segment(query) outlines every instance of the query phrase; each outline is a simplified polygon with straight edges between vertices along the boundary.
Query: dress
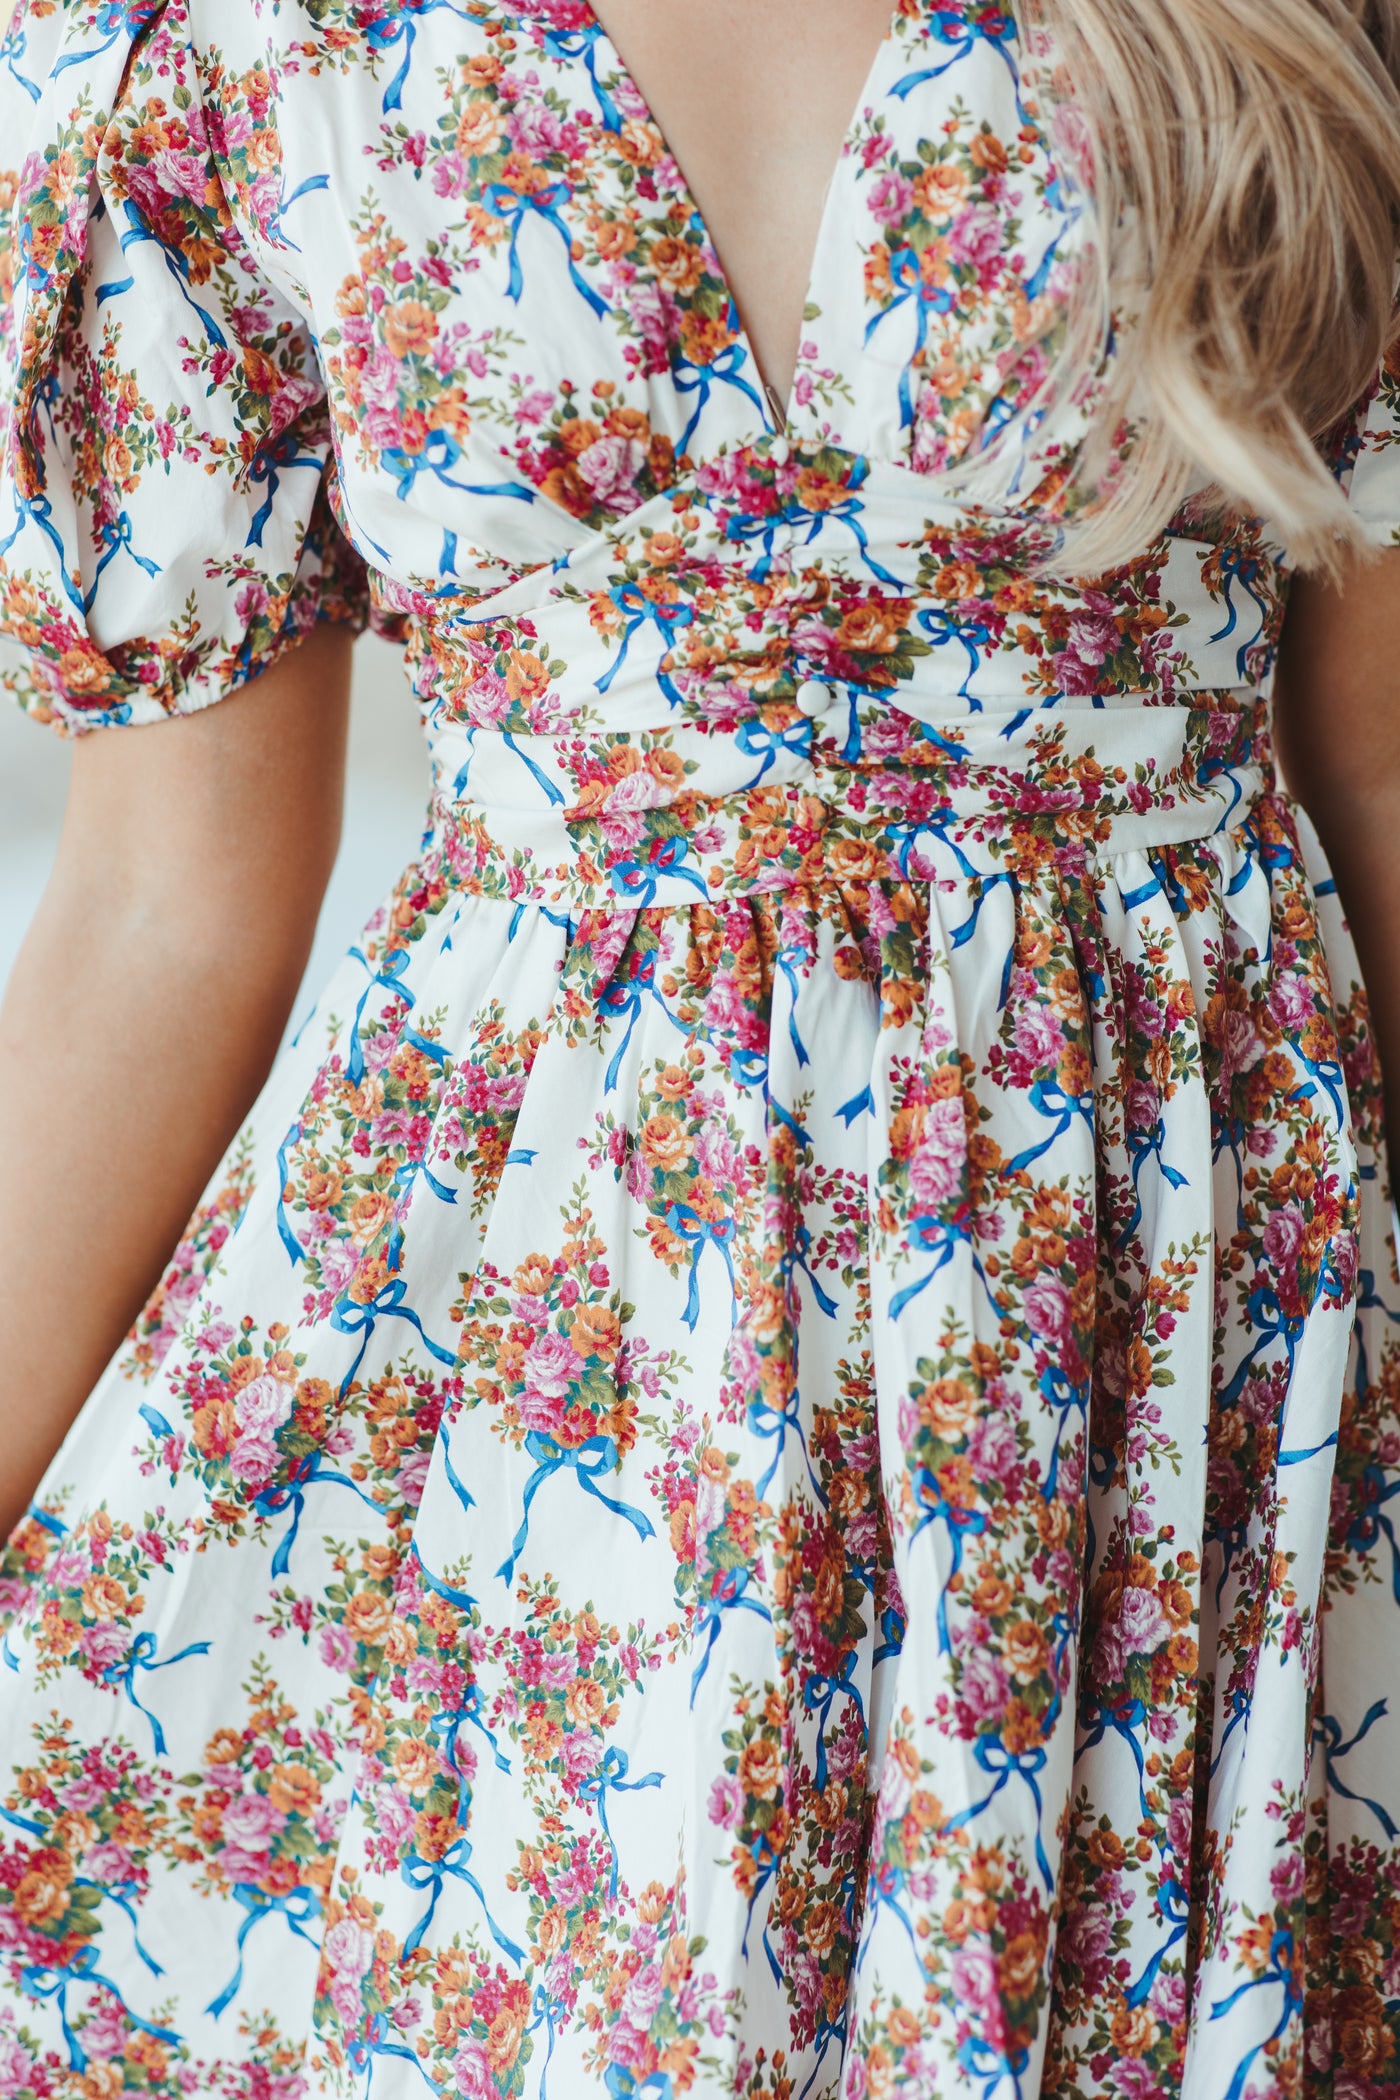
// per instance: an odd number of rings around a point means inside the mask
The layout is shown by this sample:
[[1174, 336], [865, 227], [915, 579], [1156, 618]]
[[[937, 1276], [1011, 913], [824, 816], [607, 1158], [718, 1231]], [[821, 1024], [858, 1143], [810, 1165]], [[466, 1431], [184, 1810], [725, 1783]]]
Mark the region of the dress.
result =
[[[1271, 769], [1267, 698], [1288, 567], [1261, 527], [1213, 528], [1190, 510], [1142, 559], [1090, 590], [1042, 580], [1095, 374], [1063, 414], [1022, 413], [1060, 341], [1085, 229], [1003, 11], [902, 0], [866, 86], [826, 203], [789, 429], [775, 432], [712, 243], [638, 91], [583, 0], [28, 0], [4, 48], [0, 132], [20, 190], [6, 350], [0, 597], [21, 699], [61, 730], [150, 721], [219, 701], [324, 616], [400, 633], [435, 764], [424, 846], [280, 1062], [134, 1334], [98, 1387], [7, 1550], [0, 1669], [0, 2100], [417, 2098], [850, 2100], [1379, 2095], [1400, 2083], [1400, 1310], [1365, 1000], [1326, 869]], [[1379, 540], [1400, 528], [1400, 375], [1386, 373], [1337, 443], [1337, 468]]]

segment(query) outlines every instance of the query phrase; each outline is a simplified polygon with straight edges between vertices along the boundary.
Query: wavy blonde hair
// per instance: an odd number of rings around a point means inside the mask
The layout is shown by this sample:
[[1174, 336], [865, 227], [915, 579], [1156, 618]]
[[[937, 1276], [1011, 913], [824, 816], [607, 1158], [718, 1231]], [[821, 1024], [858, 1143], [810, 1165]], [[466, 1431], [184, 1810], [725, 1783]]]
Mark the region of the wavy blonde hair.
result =
[[[1400, 0], [1020, 0], [1032, 46], [1055, 73], [1046, 83], [1083, 135], [1071, 151], [1089, 198], [1100, 300], [1058, 368], [1067, 376], [1112, 311], [1117, 341], [1077, 481], [1088, 502], [1071, 528], [1062, 560], [1083, 575], [1125, 558], [1155, 537], [1188, 493], [1210, 480], [1225, 506], [1268, 517], [1300, 565], [1333, 571], [1359, 533], [1317, 442], [1361, 398], [1395, 340], [1400, 208]], [[1132, 435], [1128, 466], [1115, 476], [1107, 469], [1125, 426]]]

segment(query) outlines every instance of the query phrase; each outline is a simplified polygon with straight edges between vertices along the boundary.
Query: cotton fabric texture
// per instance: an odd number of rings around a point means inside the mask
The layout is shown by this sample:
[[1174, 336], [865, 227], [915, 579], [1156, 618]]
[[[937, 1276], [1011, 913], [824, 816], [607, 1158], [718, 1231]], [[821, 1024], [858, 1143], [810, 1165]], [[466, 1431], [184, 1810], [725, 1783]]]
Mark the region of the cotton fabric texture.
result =
[[[789, 425], [776, 432], [716, 253], [674, 158], [585, 0], [28, 0], [4, 45], [0, 122], [10, 182], [0, 592], [20, 699], [60, 731], [150, 723], [221, 701], [324, 617], [400, 633], [436, 769], [424, 850], [331, 980], [8, 1547], [0, 1683], [0, 2096], [609, 2100], [1380, 2095], [1400, 2081], [1398, 1291], [1366, 1003], [1327, 870], [1273, 770], [1267, 706], [1288, 567], [1263, 530], [1194, 514], [1095, 589], [1039, 581], [1098, 374], [1051, 420], [1025, 410], [1059, 344], [1086, 233], [1009, 15], [990, 5], [902, 3], [860, 98], [825, 208]], [[1400, 373], [1387, 373], [1337, 442], [1337, 470], [1379, 540], [1400, 526]]]

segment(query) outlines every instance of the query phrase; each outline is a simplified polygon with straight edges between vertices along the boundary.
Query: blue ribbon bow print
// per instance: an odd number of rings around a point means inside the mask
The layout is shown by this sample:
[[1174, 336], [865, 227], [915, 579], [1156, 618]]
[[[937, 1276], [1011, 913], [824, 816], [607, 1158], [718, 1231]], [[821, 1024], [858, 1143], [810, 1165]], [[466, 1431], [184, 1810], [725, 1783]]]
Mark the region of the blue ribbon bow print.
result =
[[1320, 1716], [1315, 1725], [1314, 1737], [1323, 1750], [1330, 1790], [1365, 1807], [1376, 1817], [1387, 1839], [1393, 1841], [1400, 1833], [1400, 1829], [1384, 1807], [1372, 1799], [1350, 1788], [1336, 1771], [1337, 1763], [1361, 1743], [1374, 1725], [1388, 1715], [1388, 1700], [1383, 1698], [1374, 1701], [1351, 1738], [1343, 1740], [1340, 1722], [1332, 1715]]
[[119, 554], [125, 552], [148, 577], [154, 579], [162, 573], [160, 566], [151, 559], [136, 552], [133, 543], [133, 526], [129, 514], [124, 510], [115, 518], [102, 526], [99, 537], [103, 550], [95, 569], [92, 584], [83, 600], [84, 613], [90, 613], [96, 601], [102, 576]]
[[1273, 2043], [1281, 2039], [1291, 2022], [1301, 2017], [1303, 2009], [1301, 1965], [1295, 1958], [1294, 1935], [1290, 1929], [1279, 1927], [1272, 1936], [1269, 1963], [1266, 1970], [1240, 1986], [1225, 1998], [1212, 2004], [1210, 2015], [1212, 2020], [1224, 2017], [1249, 1993], [1273, 1987], [1281, 1988], [1284, 2002], [1279, 2018], [1271, 2032], [1254, 2043], [1238, 2064], [1226, 2094], [1226, 2100], [1241, 2100], [1253, 2063]]
[[905, 76], [894, 85], [893, 94], [903, 100], [929, 81], [941, 77], [968, 57], [980, 45], [995, 51], [1006, 63], [1015, 89], [1018, 116], [1023, 127], [1029, 120], [1022, 97], [1020, 76], [1013, 49], [1018, 37], [1015, 19], [1007, 9], [997, 5], [940, 6], [928, 14], [921, 26], [924, 36], [948, 49], [949, 55], [943, 62]]
[[[1007, 1750], [996, 1733], [979, 1736], [974, 1752], [975, 1761], [993, 1782], [983, 1798], [950, 1818], [944, 1827], [950, 1831], [965, 1827], [983, 1815], [996, 1796], [1014, 1779], [1022, 1780], [1030, 1792], [1036, 1811], [1035, 1853], [1038, 1867], [1047, 1890], [1054, 1890], [1054, 1879], [1044, 1847], [1042, 1834], [1043, 1806], [1038, 1780], [1047, 1763], [1047, 1753], [1043, 1747], [1017, 1752]], [[1059, 1704], [1058, 1699], [1043, 1720], [1047, 1728]]]
[[52, 70], [55, 76], [73, 65], [87, 63], [109, 50], [122, 38], [132, 42], [148, 28], [161, 10], [163, 0], [103, 0], [103, 4], [88, 10], [87, 23], [102, 41], [68, 52], [54, 63]]
[[431, 1926], [446, 1880], [455, 1879], [470, 1887], [480, 1901], [491, 1935], [502, 1952], [517, 1967], [523, 1966], [524, 1953], [495, 1923], [478, 1879], [469, 1866], [473, 1846], [465, 1836], [455, 1841], [439, 1859], [428, 1860], [411, 1850], [402, 1862], [401, 1873], [406, 1884], [416, 1891], [431, 1891], [427, 1908], [403, 1946], [405, 1960], [418, 1949]]
[[[749, 380], [742, 375], [750, 357], [743, 342], [736, 339], [730, 342], [714, 359], [702, 364], [693, 363], [678, 346], [672, 353], [672, 380], [678, 395], [695, 394], [697, 398], [684, 430], [676, 444], [677, 456], [685, 455], [707, 408], [712, 390], [716, 384], [732, 387], [742, 393], [757, 411], [766, 429], [769, 421], [766, 405]], [[726, 325], [737, 339], [740, 330], [738, 313], [731, 300]], [[692, 238], [705, 240], [703, 225], [696, 214], [691, 221]]]
[[1240, 617], [1234, 589], [1237, 585], [1256, 610], [1258, 617], [1256, 631], [1238, 644], [1237, 651], [1237, 676], [1241, 684], [1249, 683], [1248, 658], [1266, 630], [1271, 610], [1270, 600], [1259, 585], [1272, 566], [1260, 550], [1227, 545], [1220, 552], [1219, 567], [1227, 618], [1224, 625], [1210, 638], [1212, 643], [1223, 642], [1236, 633]]
[[612, 1862], [609, 1884], [609, 1902], [616, 1901], [619, 1877], [617, 1846], [607, 1821], [607, 1793], [657, 1787], [662, 1784], [663, 1774], [655, 1770], [640, 1778], [630, 1779], [626, 1776], [629, 1766], [628, 1753], [616, 1746], [609, 1746], [597, 1770], [579, 1783], [579, 1798], [596, 1806], [600, 1823], [610, 1849]]
[[412, 64], [418, 22], [423, 17], [444, 10], [463, 19], [469, 11], [456, 0], [394, 0], [394, 4], [377, 20], [366, 23], [361, 31], [372, 53], [388, 52], [401, 42], [404, 47], [403, 59], [384, 96], [383, 109], [385, 113], [400, 109]]
[[366, 2023], [363, 2033], [355, 2036], [347, 2045], [347, 2060], [355, 2077], [366, 2079], [365, 2092], [368, 2096], [376, 2062], [383, 2057], [404, 2059], [414, 2067], [432, 2094], [437, 2095], [439, 2090], [417, 2053], [401, 2041], [391, 2041], [387, 2039], [394, 2030], [386, 2014], [380, 2013], [372, 2016]]
[[771, 1610], [757, 1598], [748, 1594], [753, 1570], [746, 1566], [723, 1569], [712, 1578], [709, 1594], [699, 1600], [698, 1608], [704, 1632], [704, 1644], [692, 1675], [690, 1701], [692, 1707], [704, 1676], [726, 1612], [740, 1609], [750, 1611], [771, 1624]]
[[426, 1350], [438, 1363], [453, 1369], [457, 1361], [455, 1351], [436, 1344], [427, 1334], [416, 1311], [405, 1303], [407, 1284], [401, 1275], [388, 1279], [372, 1300], [364, 1302], [345, 1297], [337, 1305], [331, 1314], [331, 1326], [335, 1331], [360, 1338], [360, 1345], [353, 1363], [342, 1381], [340, 1394], [342, 1399], [357, 1378], [379, 1319], [386, 1318], [402, 1320], [414, 1329]]
[[[674, 650], [678, 631], [693, 624], [695, 617], [694, 605], [685, 599], [657, 602], [635, 582], [625, 581], [611, 586], [608, 596], [623, 621], [623, 630], [616, 654], [605, 676], [597, 681], [595, 689], [600, 695], [606, 695], [626, 663], [633, 639], [647, 627], [654, 627], [661, 643], [663, 658]], [[655, 682], [672, 706], [682, 706], [682, 696], [668, 673], [659, 664], [654, 674]]]
[[262, 1489], [253, 1500], [251, 1506], [255, 1514], [267, 1520], [291, 1510], [293, 1520], [280, 1539], [273, 1557], [271, 1572], [278, 1577], [286, 1573], [298, 1533], [307, 1493], [312, 1487], [334, 1485], [348, 1488], [379, 1516], [383, 1514], [381, 1507], [349, 1476], [335, 1471], [321, 1451], [317, 1450], [293, 1460], [285, 1474]]
[[518, 303], [525, 286], [519, 252], [520, 231], [528, 218], [535, 217], [558, 232], [566, 254], [569, 277], [575, 289], [600, 319], [608, 314], [607, 302], [582, 276], [573, 257], [573, 235], [562, 217], [562, 207], [570, 201], [573, 193], [569, 183], [557, 179], [538, 191], [524, 192], [504, 180], [487, 184], [481, 196], [484, 208], [510, 228], [508, 296]]
[[[380, 456], [381, 467], [397, 482], [397, 499], [406, 503], [421, 476], [428, 474], [443, 486], [459, 493], [505, 498], [533, 504], [537, 491], [520, 482], [466, 483], [454, 478], [454, 471], [466, 456], [455, 434], [440, 425], [429, 432], [421, 445], [411, 450], [401, 446], [389, 447]], [[455, 572], [456, 552], [455, 534], [445, 536], [443, 567]]]
[[581, 62], [589, 79], [605, 129], [615, 134], [622, 129], [621, 113], [614, 97], [598, 75], [599, 48], [607, 42], [606, 33], [596, 18], [568, 31], [546, 27], [544, 33], [544, 48], [548, 57], [556, 63]]
[[527, 1540], [531, 1505], [539, 1486], [560, 1471], [572, 1471], [582, 1489], [633, 1526], [641, 1540], [654, 1536], [654, 1527], [645, 1512], [607, 1495], [599, 1485], [600, 1476], [619, 1471], [621, 1460], [613, 1437], [597, 1433], [576, 1447], [562, 1447], [544, 1432], [531, 1430], [525, 1438], [525, 1450], [536, 1463], [523, 1495], [523, 1515], [509, 1554], [497, 1572], [498, 1578], [509, 1581]]
[[703, 1220], [689, 1203], [671, 1202], [665, 1213], [665, 1224], [682, 1242], [690, 1252], [688, 1300], [683, 1317], [692, 1332], [696, 1328], [700, 1314], [699, 1265], [705, 1247], [714, 1246], [722, 1256], [729, 1279], [731, 1291], [731, 1324], [737, 1324], [737, 1289], [730, 1249], [737, 1233], [737, 1221], [732, 1214], [716, 1220]]
[[277, 1914], [283, 1916], [291, 1931], [314, 1948], [318, 1946], [317, 1938], [304, 1927], [320, 1918], [320, 1898], [314, 1888], [303, 1886], [281, 1896], [269, 1895], [252, 1883], [237, 1883], [232, 1888], [233, 1899], [247, 1913], [238, 1931], [236, 1968], [232, 1980], [205, 2009], [217, 2019], [235, 1999], [242, 1983], [245, 1943], [255, 1927]]
[[211, 1645], [208, 1640], [192, 1643], [173, 1655], [157, 1661], [158, 1639], [152, 1632], [143, 1631], [136, 1638], [126, 1658], [109, 1666], [103, 1673], [103, 1682], [124, 1693], [129, 1703], [145, 1716], [152, 1728], [154, 1753], [158, 1756], [166, 1755], [166, 1741], [160, 1721], [141, 1701], [135, 1689], [137, 1673], [151, 1673], [172, 1667], [192, 1656], [209, 1654]]
[[310, 468], [319, 476], [325, 463], [319, 454], [302, 451], [294, 430], [286, 430], [255, 453], [248, 472], [249, 486], [265, 490], [261, 505], [250, 526], [246, 545], [262, 547], [264, 530], [273, 516], [280, 472], [301, 468]]
[[816, 1674], [807, 1680], [803, 1689], [803, 1702], [808, 1711], [818, 1715], [818, 1736], [815, 1769], [816, 1786], [819, 1792], [824, 1792], [827, 1784], [828, 1758], [826, 1732], [833, 1705], [839, 1696], [853, 1703], [856, 1714], [864, 1720], [864, 1706], [860, 1691], [850, 1680], [859, 1659], [859, 1652], [853, 1648], [847, 1652], [837, 1675]]
[[[87, 1877], [77, 1876], [71, 1886], [87, 1893], [87, 1906], [94, 1911], [104, 1901], [111, 1902], [124, 1913], [133, 1928], [133, 1942], [138, 1958], [154, 1977], [164, 1975], [163, 1967], [148, 1951], [141, 1940], [138, 1919], [133, 1900], [138, 1893], [138, 1884], [133, 1881], [98, 1883]], [[47, 1842], [49, 1834], [44, 1824], [0, 1806], [0, 1822], [7, 1823], [43, 1845]]]
[[35, 1962], [21, 1969], [20, 1986], [30, 1998], [55, 2002], [72, 2072], [81, 2075], [87, 2070], [88, 2057], [68, 2018], [67, 1993], [74, 1985], [97, 1987], [109, 1993], [130, 2025], [146, 2035], [169, 2046], [178, 2047], [182, 2038], [174, 2031], [143, 2019], [127, 2006], [117, 1985], [97, 1969], [98, 1949], [86, 1945], [62, 1968]]
[[597, 1010], [601, 1020], [614, 1025], [626, 1019], [624, 1032], [609, 1063], [605, 1077], [605, 1093], [611, 1093], [615, 1089], [625, 1056], [643, 1007], [648, 999], [653, 999], [681, 1035], [689, 1035], [687, 1027], [669, 1008], [656, 981], [656, 950], [649, 949], [644, 952], [633, 951], [609, 979], [597, 1002]]

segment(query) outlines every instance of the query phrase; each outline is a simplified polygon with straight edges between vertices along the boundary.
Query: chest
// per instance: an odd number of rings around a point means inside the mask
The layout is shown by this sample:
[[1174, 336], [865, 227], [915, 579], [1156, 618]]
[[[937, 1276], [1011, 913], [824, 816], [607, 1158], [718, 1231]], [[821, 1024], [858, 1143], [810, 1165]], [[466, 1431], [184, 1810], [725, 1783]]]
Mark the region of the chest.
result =
[[[804, 59], [827, 84], [819, 144], [791, 146], [801, 127], [788, 110], [745, 181], [725, 189], [710, 90], [687, 105], [699, 176], [661, 122], [632, 65], [587, 0], [411, 0], [304, 0], [272, 21], [283, 43], [268, 64], [266, 19], [195, 0], [226, 186], [261, 267], [309, 319], [334, 422], [346, 524], [375, 566], [411, 589], [447, 589], [467, 571], [524, 569], [695, 480], [719, 495], [780, 433], [760, 339], [768, 310], [734, 282], [762, 251], [736, 232], [745, 209], [763, 218], [785, 147], [823, 170], [819, 197], [811, 183], [772, 312], [795, 333], [782, 442], [818, 459], [845, 456], [937, 474], [976, 453], [1036, 389], [1053, 354], [1075, 258], [1077, 213], [1059, 183], [1051, 141], [1028, 95], [1010, 16], [985, 3], [935, 7], [908, 0], [872, 43], [868, 11], [838, 65]], [[718, 238], [695, 184], [707, 183], [730, 239]]]

